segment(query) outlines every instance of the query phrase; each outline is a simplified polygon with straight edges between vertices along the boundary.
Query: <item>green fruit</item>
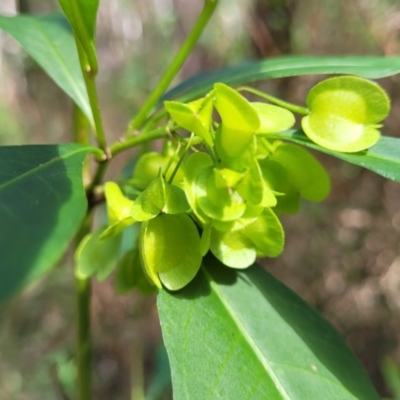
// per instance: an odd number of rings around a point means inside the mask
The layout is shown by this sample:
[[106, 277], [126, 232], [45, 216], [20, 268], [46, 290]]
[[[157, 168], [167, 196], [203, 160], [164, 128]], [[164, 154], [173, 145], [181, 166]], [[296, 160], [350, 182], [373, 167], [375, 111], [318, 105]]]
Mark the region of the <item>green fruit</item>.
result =
[[187, 285], [195, 276], [200, 268], [202, 257], [200, 249], [200, 237], [196, 226], [189, 216], [184, 214], [172, 215], [161, 214], [155, 218], [143, 223], [141, 233], [141, 250], [145, 268], [148, 275], [157, 287], [161, 288], [163, 284], [167, 289], [174, 290], [180, 289]]
[[299, 192], [301, 196], [310, 201], [319, 202], [325, 199], [328, 195], [330, 191], [330, 180], [329, 176], [324, 168], [308, 151], [301, 147], [293, 144], [281, 142], [277, 145], [274, 152], [269, 159], [278, 163], [285, 169], [288, 182]]
[[251, 104], [258, 114], [260, 121], [260, 125], [258, 129], [257, 133], [264, 134], [281, 132], [290, 128], [295, 124], [295, 118], [293, 113], [281, 107], [265, 103], [259, 102], [252, 102]]
[[214, 256], [218, 259], [225, 265], [232, 268], [241, 269], [247, 268], [255, 262], [257, 254], [254, 244], [240, 231], [228, 231], [224, 232], [212, 228], [210, 244], [210, 249]]
[[[160, 170], [162, 171], [168, 162], [169, 158], [159, 153], [153, 152], [149, 152], [142, 155], [138, 160], [135, 166], [132, 179], [131, 181], [132, 185], [141, 190], [146, 189], [150, 184], [159, 174]], [[180, 182], [183, 178], [183, 173], [179, 168], [174, 178], [173, 182], [176, 183]], [[166, 179], [168, 180], [172, 173], [176, 165], [176, 162], [173, 162], [170, 167], [166, 175]]]
[[247, 100], [235, 90], [224, 84], [220, 83], [214, 84], [215, 106], [222, 120], [221, 128], [219, 132], [219, 141], [220, 152], [224, 154], [228, 157], [237, 157], [244, 153], [251, 143], [255, 134], [258, 130], [260, 125], [260, 120], [257, 112]]
[[195, 195], [196, 193], [196, 202], [203, 213], [210, 218], [225, 221], [230, 221], [241, 217], [245, 211], [246, 205], [243, 199], [236, 190], [228, 188], [220, 188], [216, 186], [214, 167], [209, 167], [202, 170], [199, 175], [196, 184]]
[[380, 139], [379, 124], [388, 114], [390, 110], [390, 101], [386, 93], [375, 83], [362, 78], [351, 76], [342, 76], [324, 80], [312, 88], [307, 97], [307, 103], [309, 110], [309, 115], [303, 118], [302, 123], [303, 130], [310, 139], [322, 147], [332, 150], [343, 152], [356, 152], [367, 149]]

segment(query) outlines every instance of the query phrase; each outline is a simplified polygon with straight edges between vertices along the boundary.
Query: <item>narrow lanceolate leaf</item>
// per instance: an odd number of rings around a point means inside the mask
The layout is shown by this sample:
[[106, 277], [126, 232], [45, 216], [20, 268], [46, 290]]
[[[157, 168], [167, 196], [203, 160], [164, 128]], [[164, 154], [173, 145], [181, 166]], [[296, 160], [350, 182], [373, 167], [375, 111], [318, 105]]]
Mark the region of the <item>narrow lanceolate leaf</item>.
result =
[[182, 83], [167, 93], [161, 101], [172, 99], [178, 99], [181, 101], [187, 101], [201, 96], [210, 90], [215, 82], [221, 82], [231, 85], [235, 85], [267, 79], [302, 75], [319, 74], [350, 74], [372, 79], [382, 78], [400, 73], [400, 57], [364, 57], [360, 56], [346, 57], [300, 57], [292, 56], [251, 62], [247, 62], [210, 73], [198, 75]]
[[79, 228], [86, 211], [87, 204], [82, 182], [82, 167], [86, 156], [95, 149], [88, 146], [73, 144], [60, 145], [9, 146], [0, 148], [0, 303], [9, 297], [24, 284], [39, 277], [53, 266], [60, 258]]
[[302, 131], [297, 131], [291, 130], [282, 133], [271, 135], [277, 139], [289, 140], [293, 142], [319, 151], [331, 155], [335, 157], [370, 170], [388, 179], [395, 181], [400, 182], [400, 139], [386, 136], [382, 136], [376, 144], [365, 151], [354, 153], [344, 153], [338, 152], [321, 147], [311, 141], [304, 135]]
[[92, 115], [79, 62], [77, 51], [73, 35], [70, 27], [67, 21], [63, 15], [58, 13], [45, 16], [36, 16], [20, 15], [13, 17], [0, 16], [0, 28], [14, 37], [35, 61], [44, 69], [60, 88], [64, 90], [75, 102], [85, 114], [92, 123]]
[[159, 315], [172, 372], [174, 400], [228, 399], [235, 400], [283, 399], [288, 400], [375, 400], [379, 399], [364, 370], [355, 356], [332, 326], [293, 292], [257, 265], [242, 272], [236, 272], [220, 265], [213, 260], [207, 258], [207, 267], [203, 267], [195, 280], [180, 292], [172, 294], [164, 290], [160, 291], [158, 298]]

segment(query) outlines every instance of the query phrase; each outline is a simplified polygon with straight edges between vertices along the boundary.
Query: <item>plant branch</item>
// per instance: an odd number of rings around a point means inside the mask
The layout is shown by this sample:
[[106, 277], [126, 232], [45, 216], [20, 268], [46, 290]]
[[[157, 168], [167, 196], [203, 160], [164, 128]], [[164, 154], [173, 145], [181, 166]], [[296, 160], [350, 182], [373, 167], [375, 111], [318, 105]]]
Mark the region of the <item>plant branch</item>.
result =
[[89, 64], [84, 50], [78, 38], [76, 36], [75, 39], [78, 51], [79, 59], [89, 100], [90, 105], [93, 117], [95, 132], [99, 146], [105, 153], [105, 159], [109, 158], [109, 154], [107, 146], [106, 139], [101, 116], [98, 98], [97, 91], [95, 83], [95, 77], [92, 73], [90, 64]]
[[90, 326], [90, 309], [91, 287], [91, 282], [90, 278], [86, 278], [76, 277], [77, 303], [77, 313], [78, 317], [77, 326], [77, 339], [78, 343], [77, 348], [78, 389], [78, 400], [91, 400], [91, 349]]
[[146, 133], [137, 136], [131, 137], [122, 142], [118, 142], [110, 146], [110, 155], [114, 156], [126, 150], [131, 148], [159, 138], [167, 137], [172, 130], [176, 129], [176, 127], [172, 127], [168, 125], [162, 127]]
[[273, 96], [265, 93], [253, 88], [249, 87], [241, 87], [236, 90], [239, 91], [246, 91], [268, 100], [272, 103], [284, 108], [295, 113], [302, 115], [308, 115], [309, 113], [308, 109], [304, 107], [293, 104], [280, 99]]
[[82, 13], [79, 6], [79, 0], [69, 0], [69, 2], [74, 20], [73, 28], [74, 28], [76, 33], [75, 40], [79, 40], [80, 43], [84, 51], [88, 61], [89, 69], [86, 70], [86, 72], [89, 76], [94, 77], [97, 75], [98, 69], [98, 63], [95, 49], [91, 38], [85, 26], [83, 19]]
[[[76, 320], [76, 359], [78, 382], [77, 388], [79, 400], [91, 400], [91, 381], [90, 326], [90, 307], [91, 287], [90, 278], [85, 278], [75, 277], [76, 293], [76, 311], [77, 315]], [[74, 108], [73, 131], [73, 138], [75, 142], [84, 144], [89, 142], [89, 128], [87, 119], [79, 108], [75, 104]], [[92, 219], [91, 211], [89, 208], [75, 239], [75, 249], [85, 236], [91, 231]], [[86, 160], [84, 168], [84, 180], [91, 181], [89, 164]]]
[[128, 126], [128, 132], [133, 131], [140, 128], [145, 121], [150, 111], [162, 96], [173, 80], [190, 54], [193, 48], [196, 44], [209, 20], [213, 14], [218, 3], [218, 0], [205, 0], [204, 6], [200, 15], [191, 31], [174, 59], [167, 69], [154, 90], [146, 100], [141, 108]]

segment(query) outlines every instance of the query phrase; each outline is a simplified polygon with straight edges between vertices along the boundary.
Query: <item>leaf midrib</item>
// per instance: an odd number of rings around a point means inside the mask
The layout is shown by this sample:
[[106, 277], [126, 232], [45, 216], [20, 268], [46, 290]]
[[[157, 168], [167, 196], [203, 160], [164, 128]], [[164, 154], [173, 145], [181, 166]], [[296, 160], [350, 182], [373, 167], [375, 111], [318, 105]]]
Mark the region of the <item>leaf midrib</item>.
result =
[[[213, 281], [211, 277], [204, 267], [200, 268], [204, 274], [218, 298], [227, 311], [249, 345], [255, 354], [257, 358], [265, 368], [274, 383], [276, 388], [285, 400], [291, 400], [291, 398], [285, 389], [278, 376], [274, 373], [273, 369], [268, 360], [263, 354], [254, 340], [248, 333], [241, 321], [236, 316], [233, 309], [220, 290], [217, 284]], [[339, 387], [343, 390], [343, 387], [338, 382], [328, 378], [328, 377], [322, 375], [318, 375], [318, 378], [325, 380]], [[302, 370], [304, 372], [311, 372], [301, 367], [277, 362], [273, 362], [273, 364], [283, 366], [285, 365], [291, 368]]]
[[53, 164], [58, 162], [62, 160], [65, 160], [78, 154], [82, 152], [87, 152], [88, 154], [91, 150], [86, 147], [71, 152], [66, 155], [59, 156], [55, 157], [48, 161], [20, 175], [0, 185], [0, 192], [5, 189], [9, 186], [22, 180], [31, 175], [52, 165]]
[[[274, 139], [283, 140], [288, 140], [305, 146], [332, 156], [336, 156], [346, 161], [344, 157], [349, 156], [349, 157], [358, 155], [354, 153], [342, 153], [333, 151], [319, 146], [315, 144], [302, 139], [303, 138], [290, 137], [285, 135], [277, 134], [271, 134], [270, 137]], [[374, 152], [372, 147], [368, 152], [358, 156], [370, 157], [377, 161], [381, 160], [391, 162], [400, 165], [400, 160], [395, 158], [391, 158]], [[285, 133], [290, 134], [303, 131], [299, 130], [290, 130], [292, 131], [282, 132]], [[385, 136], [388, 138], [398, 139], [399, 138]]]
[[208, 272], [202, 266], [201, 270], [204, 274], [211, 287], [214, 291], [222, 304], [231, 317], [233, 321], [236, 325], [246, 341], [250, 346], [257, 358], [261, 363], [270, 376], [274, 383], [276, 388], [281, 395], [283, 400], [291, 400], [291, 399], [282, 384], [278, 377], [274, 372], [267, 359], [263, 355], [261, 351], [251, 336], [247, 332], [242, 323], [236, 316], [229, 303], [225, 299], [218, 287], [218, 286], [212, 279]]

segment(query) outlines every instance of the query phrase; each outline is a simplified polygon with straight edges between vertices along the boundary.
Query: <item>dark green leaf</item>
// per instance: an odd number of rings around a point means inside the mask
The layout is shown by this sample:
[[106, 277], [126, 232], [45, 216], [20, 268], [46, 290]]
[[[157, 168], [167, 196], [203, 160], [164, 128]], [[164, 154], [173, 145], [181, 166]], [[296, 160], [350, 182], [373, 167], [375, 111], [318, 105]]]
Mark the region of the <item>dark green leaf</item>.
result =
[[0, 252], [1, 256], [0, 271], [0, 302], [4, 301], [21, 286], [31, 280], [40, 276], [52, 267], [59, 259], [76, 233], [85, 214], [87, 204], [82, 182], [82, 167], [86, 156], [95, 149], [90, 147], [76, 144], [65, 144], [67, 145], [19, 146], [0, 147]]
[[93, 121], [88, 98], [80, 66], [74, 38], [68, 22], [62, 14], [54, 14], [45, 16], [35, 16], [21, 15], [13, 17], [0, 16], [0, 28], [15, 38], [28, 53], [49, 75], [75, 102], [81, 109], [90, 121]]
[[323, 148], [312, 142], [304, 135], [302, 131], [297, 131], [292, 130], [268, 136], [269, 138], [273, 137], [277, 139], [289, 140], [296, 143], [319, 151], [331, 155], [335, 157], [370, 170], [388, 179], [400, 182], [400, 139], [391, 137], [382, 136], [378, 142], [366, 151], [355, 153], [343, 153], [337, 152]]
[[239, 273], [224, 267], [212, 259], [207, 259], [207, 268], [203, 267], [195, 280], [180, 292], [172, 294], [164, 290], [160, 291], [158, 298], [159, 315], [171, 366], [174, 396], [175, 400], [219, 399], [240, 400], [280, 399], [291, 400], [375, 400], [379, 399], [360, 363], [333, 327], [294, 293], [257, 265]]
[[221, 82], [231, 85], [235, 85], [267, 79], [302, 75], [319, 74], [351, 74], [360, 76], [365, 78], [376, 79], [394, 75], [400, 72], [400, 57], [364, 57], [360, 56], [344, 57], [302, 57], [290, 56], [252, 62], [247, 62], [210, 73], [202, 74], [194, 77], [186, 81], [169, 91], [160, 102], [169, 99], [178, 99], [181, 101], [187, 101], [201, 96], [211, 90], [214, 83]]

